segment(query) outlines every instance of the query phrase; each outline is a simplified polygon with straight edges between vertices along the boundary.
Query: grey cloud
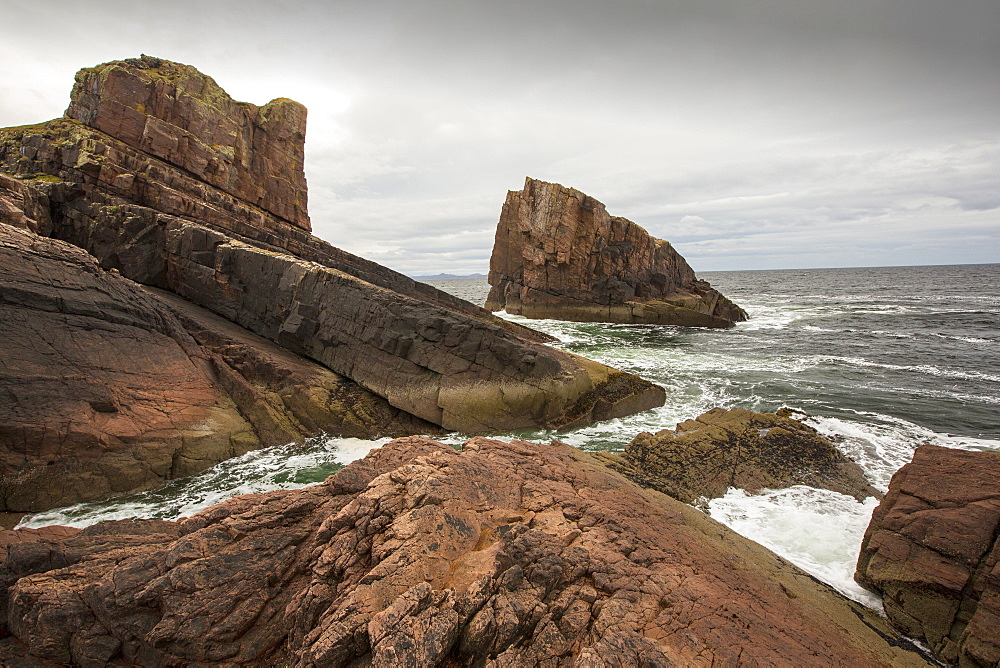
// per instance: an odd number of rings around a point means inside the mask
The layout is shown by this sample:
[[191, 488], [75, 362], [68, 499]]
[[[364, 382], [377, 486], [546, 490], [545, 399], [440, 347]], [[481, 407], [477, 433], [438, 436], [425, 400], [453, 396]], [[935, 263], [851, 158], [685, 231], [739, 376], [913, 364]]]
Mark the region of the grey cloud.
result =
[[[161, 3], [110, 0], [100, 3], [7, 1], [0, 33], [0, 55], [9, 66], [0, 75], [0, 125], [34, 122], [62, 113], [75, 68], [145, 52], [196, 65], [240, 99], [261, 104], [277, 96], [295, 97], [311, 108], [306, 155], [314, 230], [335, 244], [412, 273], [485, 271], [496, 221], [507, 189], [518, 189], [527, 175], [579, 188], [687, 252], [696, 269], [986, 261], [998, 261], [1000, 175], [1000, 4], [993, 0], [718, 0], [545, 1], [465, 2], [452, 1], [172, 2], [165, 12]], [[100, 35], [101, 40], [38, 40], [30, 25], [73, 25], [76, 33]]]

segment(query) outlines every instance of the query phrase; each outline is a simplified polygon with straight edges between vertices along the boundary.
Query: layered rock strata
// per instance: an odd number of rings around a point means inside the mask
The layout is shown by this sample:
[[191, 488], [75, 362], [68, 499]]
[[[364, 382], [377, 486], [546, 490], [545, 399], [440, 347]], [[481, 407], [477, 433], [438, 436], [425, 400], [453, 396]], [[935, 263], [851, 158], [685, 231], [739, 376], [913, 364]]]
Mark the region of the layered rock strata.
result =
[[238, 497], [178, 522], [115, 522], [94, 526], [62, 541], [14, 543], [0, 571], [0, 599], [9, 636], [0, 641], [0, 660], [10, 665], [287, 665], [291, 666], [598, 665], [810, 665], [903, 666], [929, 665], [875, 614], [847, 600], [784, 561], [686, 505], [638, 487], [569, 446], [472, 439], [461, 452], [427, 439], [411, 437], [390, 443], [313, 488]]
[[[112, 394], [118, 381], [170, 388], [173, 369], [194, 383], [169, 411], [140, 410], [129, 418], [128, 447], [160, 449], [164, 442], [201, 423], [199, 439], [231, 444], [203, 457], [181, 457], [179, 466], [143, 465], [138, 470], [156, 470], [158, 478], [192, 470], [184, 461], [215, 462], [222, 455], [321, 428], [344, 434], [430, 433], [441, 428], [471, 432], [578, 425], [662, 405], [663, 390], [636, 377], [545, 346], [551, 337], [495, 316], [485, 310], [334, 247], [310, 235], [302, 163], [305, 109], [282, 99], [261, 107], [233, 101], [209, 78], [182, 64], [146, 57], [104, 64], [79, 73], [66, 119], [0, 130], [0, 221], [28, 232], [69, 242], [90, 253], [97, 262], [83, 270], [84, 259], [59, 260], [48, 285], [42, 276], [32, 279], [42, 292], [59, 291], [64, 272], [83, 271], [90, 282], [78, 295], [99, 294], [107, 308], [82, 312], [99, 320], [116, 309], [105, 282], [123, 286], [122, 276], [187, 300], [144, 291], [140, 299], [152, 310], [126, 323], [141, 330], [152, 317], [151, 335], [192, 337], [199, 352], [180, 356], [174, 366], [143, 364], [145, 345], [123, 343], [121, 355], [99, 359]], [[56, 429], [43, 413], [35, 422], [22, 399], [4, 406], [13, 413], [0, 442], [14, 462], [2, 475], [13, 476], [49, 461], [76, 460], [71, 439], [54, 454], [47, 442], [82, 428], [85, 418], [103, 424], [114, 411], [78, 412]], [[53, 357], [32, 358], [33, 314], [7, 324], [23, 367], [45, 367], [53, 380], [43, 393], [67, 394], [49, 401], [75, 406], [78, 387], [57, 380], [80, 373], [55, 371]], [[43, 392], [26, 371], [0, 369], [0, 381], [20, 392]], [[70, 329], [50, 337], [92, 338], [108, 328], [64, 320], [47, 324]], [[190, 304], [203, 306], [240, 327], [210, 321]], [[103, 447], [122, 436], [112, 431], [103, 441], [93, 426], [92, 442]], [[185, 356], [197, 360], [210, 359], [208, 372], [193, 371]], [[159, 419], [180, 425], [163, 439]], [[80, 348], [73, 363], [86, 369], [88, 351]], [[37, 509], [38, 499], [8, 506]], [[277, 345], [267, 350], [251, 332]], [[290, 415], [292, 427], [279, 426]]]
[[304, 106], [286, 98], [276, 98], [263, 107], [233, 100], [215, 81], [192, 67], [144, 55], [139, 58], [107, 63], [78, 71], [66, 117], [103, 132], [146, 154], [176, 167], [246, 203], [273, 214], [305, 230], [310, 230], [304, 169], [304, 145], [307, 112]]
[[498, 223], [488, 278], [491, 288], [485, 308], [533, 317], [585, 322], [642, 323], [707, 327], [727, 327], [748, 318], [744, 311], [695, 275], [692, 269], [668, 242], [650, 236], [644, 229], [624, 218], [610, 216], [602, 203], [575, 189], [527, 178], [523, 190], [509, 192]]
[[598, 455], [611, 467], [644, 486], [651, 487], [687, 503], [724, 496], [729, 487], [756, 493], [766, 488], [783, 488], [798, 484], [827, 489], [863, 500], [870, 496], [881, 498], [882, 494], [868, 483], [863, 470], [814, 429], [795, 418], [791, 410], [783, 409], [775, 413], [758, 413], [742, 409], [715, 408], [694, 419], [678, 423], [675, 429], [665, 429], [653, 434], [643, 431], [628, 444], [621, 455], [602, 453]]
[[436, 431], [436, 427], [394, 407], [357, 384], [170, 293], [155, 293], [115, 273], [101, 270], [94, 258], [75, 246], [0, 224], [0, 339], [3, 343], [0, 395], [0, 512], [32, 512], [154, 486], [263, 446], [280, 445], [322, 432], [365, 438]]
[[923, 444], [915, 452], [912, 462], [902, 467], [891, 480], [885, 499], [875, 510], [862, 544], [855, 580], [882, 594], [887, 619], [909, 636], [925, 640], [941, 660], [961, 666], [1000, 666], [1000, 477], [1000, 452], [964, 451]]

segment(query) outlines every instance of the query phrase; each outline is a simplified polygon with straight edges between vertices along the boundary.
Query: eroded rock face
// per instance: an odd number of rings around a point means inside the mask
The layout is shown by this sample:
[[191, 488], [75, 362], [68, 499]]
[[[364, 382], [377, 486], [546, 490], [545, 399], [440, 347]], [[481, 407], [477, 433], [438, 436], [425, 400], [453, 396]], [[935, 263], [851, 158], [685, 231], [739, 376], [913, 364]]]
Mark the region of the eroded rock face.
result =
[[605, 453], [600, 454], [611, 467], [643, 485], [651, 487], [687, 503], [693, 503], [702, 498], [719, 498], [732, 486], [755, 494], [764, 488], [783, 488], [798, 484], [828, 489], [863, 500], [869, 496], [881, 498], [882, 494], [867, 482], [863, 470], [811, 427], [794, 418], [791, 410], [783, 409], [775, 413], [757, 413], [743, 409], [715, 408], [694, 419], [681, 422], [673, 430], [665, 429], [653, 434], [641, 432], [626, 447], [621, 456]]
[[747, 314], [704, 281], [698, 280], [689, 265], [668, 242], [651, 237], [644, 229], [624, 218], [610, 216], [602, 203], [577, 190], [528, 178], [522, 191], [509, 191], [498, 225], [489, 274], [491, 289], [485, 308], [536, 318], [549, 318], [586, 322], [595, 321], [713, 327], [726, 327], [747, 319]]
[[64, 541], [14, 545], [0, 572], [9, 638], [0, 641], [0, 658], [94, 666], [117, 662], [147, 666], [200, 665], [390, 666], [411, 665], [927, 665], [874, 614], [839, 596], [774, 555], [687, 506], [638, 487], [569, 446], [472, 439], [461, 451], [413, 436], [389, 444], [331, 477], [324, 485], [301, 490], [238, 497], [178, 523], [138, 522], [101, 524]]
[[1000, 465], [1000, 452], [964, 451], [923, 444], [916, 450], [912, 461], [894, 474], [885, 499], [875, 510], [863, 542], [855, 578], [861, 584], [882, 594], [886, 614], [891, 622], [909, 636], [925, 640], [939, 658], [963, 666], [1000, 666]]
[[[192, 148], [199, 163], [182, 168], [184, 148], [197, 137], [203, 145], [239, 136], [232, 119], [255, 118], [253, 109], [231, 101], [211, 79], [186, 66], [148, 58], [106, 64], [79, 75], [69, 119], [0, 131], [0, 166], [18, 177], [21, 189], [45, 199], [52, 235], [88, 250], [102, 266], [141, 283], [167, 289], [355, 381], [399, 409], [445, 428], [473, 432], [574, 425], [623, 415], [663, 404], [663, 389], [630, 375], [539, 344], [552, 338], [497, 317], [480, 308], [333, 247], [272, 211], [222, 177], [257, 167], [257, 157], [247, 165], [219, 166]], [[278, 160], [281, 140], [301, 146], [301, 133], [274, 130], [259, 150]], [[220, 115], [219, 130], [209, 127], [213, 108]], [[11, 209], [28, 200], [10, 195]], [[125, 132], [124, 140], [107, 132]], [[151, 118], [138, 118], [144, 109]]]
[[223, 460], [263, 446], [284, 444], [321, 432], [361, 437], [432, 432], [437, 428], [398, 409], [350, 381], [171, 294], [155, 294], [116, 273], [102, 270], [93, 257], [73, 245], [0, 224], [0, 339], [4, 355], [0, 369], [0, 512], [32, 512], [155, 486], [167, 480], [200, 471]]
[[310, 230], [303, 152], [306, 123], [306, 107], [283, 97], [262, 107], [233, 100], [214, 80], [189, 66], [144, 55], [139, 58], [115, 61], [78, 71], [65, 116], [110, 135], [136, 149], [179, 168], [241, 200], [269, 212], [306, 230]]

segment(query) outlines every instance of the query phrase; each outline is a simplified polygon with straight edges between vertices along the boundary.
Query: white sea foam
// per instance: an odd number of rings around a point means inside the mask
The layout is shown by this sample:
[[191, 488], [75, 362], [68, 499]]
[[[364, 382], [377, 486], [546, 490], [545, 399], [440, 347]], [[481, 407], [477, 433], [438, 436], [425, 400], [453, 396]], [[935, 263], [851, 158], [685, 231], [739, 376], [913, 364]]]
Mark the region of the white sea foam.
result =
[[223, 462], [199, 474], [170, 482], [160, 489], [132, 494], [103, 502], [85, 503], [26, 516], [19, 524], [19, 528], [58, 524], [79, 527], [85, 527], [102, 521], [118, 519], [175, 519], [191, 515], [205, 508], [241, 494], [259, 493], [280, 489], [297, 489], [317, 483], [341, 466], [364, 456], [390, 439], [373, 440], [319, 437], [302, 444], [294, 444], [255, 451]]
[[861, 504], [852, 497], [825, 490], [797, 485], [788, 489], [768, 491], [749, 496], [742, 490], [730, 489], [724, 497], [709, 502], [710, 515], [741, 534], [750, 538], [778, 554], [852, 599], [872, 608], [881, 609], [880, 599], [854, 582], [853, 577], [862, 538], [878, 501], [871, 497]]

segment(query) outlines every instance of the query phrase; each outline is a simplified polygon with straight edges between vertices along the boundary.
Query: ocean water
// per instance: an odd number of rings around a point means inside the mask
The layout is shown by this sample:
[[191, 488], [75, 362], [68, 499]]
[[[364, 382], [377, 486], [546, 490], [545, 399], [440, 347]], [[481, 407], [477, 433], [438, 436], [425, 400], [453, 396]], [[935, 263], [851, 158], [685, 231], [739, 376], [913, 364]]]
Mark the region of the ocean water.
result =
[[[926, 442], [956, 448], [1000, 450], [1000, 265], [723, 272], [707, 272], [700, 275], [749, 312], [751, 319], [728, 330], [564, 322], [507, 316], [560, 338], [556, 346], [643, 376], [665, 387], [668, 402], [660, 409], [567, 432], [499, 433], [544, 443], [554, 436], [585, 450], [620, 450], [639, 432], [667, 428], [717, 406], [773, 411], [785, 405], [809, 414], [809, 421], [863, 467], [873, 485], [884, 490], [893, 472], [910, 460], [915, 447]], [[876, 503], [804, 486], [750, 495], [736, 489], [710, 503], [709, 514], [740, 533], [763, 544], [854, 599], [877, 608], [877, 600], [851, 580], [860, 542]], [[106, 519], [128, 517], [182, 517], [235, 494], [310, 485], [385, 442], [354, 439], [321, 438], [247, 455], [152, 492], [129, 495], [114, 501], [56, 510], [26, 518], [21, 527], [60, 523], [82, 526]], [[484, 279], [432, 281], [437, 287], [482, 305], [489, 289]], [[451, 435], [445, 441], [461, 444], [463, 435]]]

